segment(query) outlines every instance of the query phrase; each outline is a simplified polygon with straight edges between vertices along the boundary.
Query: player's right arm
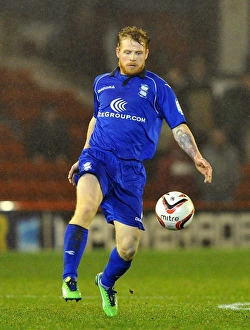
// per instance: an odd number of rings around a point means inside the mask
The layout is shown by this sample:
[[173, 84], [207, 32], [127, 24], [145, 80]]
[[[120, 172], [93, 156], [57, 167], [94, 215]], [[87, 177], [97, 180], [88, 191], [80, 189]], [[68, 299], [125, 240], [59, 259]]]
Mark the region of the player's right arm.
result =
[[[87, 133], [86, 140], [83, 149], [89, 148], [90, 147], [89, 142], [91, 136], [93, 132], [96, 122], [96, 118], [94, 117], [92, 117], [89, 123]], [[79, 161], [78, 161], [72, 165], [68, 174], [68, 179], [70, 183], [74, 184], [74, 179], [73, 181], [74, 174], [76, 174], [78, 172], [79, 168]]]
[[84, 145], [84, 149], [87, 148], [89, 148], [90, 147], [89, 142], [91, 136], [94, 130], [94, 129], [96, 122], [96, 118], [93, 116], [90, 121], [88, 127], [86, 140]]

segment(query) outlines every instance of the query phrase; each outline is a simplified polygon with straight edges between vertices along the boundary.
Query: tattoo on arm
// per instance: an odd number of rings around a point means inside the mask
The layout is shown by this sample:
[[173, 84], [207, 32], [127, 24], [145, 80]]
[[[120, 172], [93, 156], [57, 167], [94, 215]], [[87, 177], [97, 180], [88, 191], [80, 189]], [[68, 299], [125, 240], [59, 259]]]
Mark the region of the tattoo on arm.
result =
[[193, 159], [197, 153], [197, 147], [193, 137], [192, 134], [187, 131], [182, 129], [183, 128], [179, 128], [175, 133], [175, 138], [180, 147]]

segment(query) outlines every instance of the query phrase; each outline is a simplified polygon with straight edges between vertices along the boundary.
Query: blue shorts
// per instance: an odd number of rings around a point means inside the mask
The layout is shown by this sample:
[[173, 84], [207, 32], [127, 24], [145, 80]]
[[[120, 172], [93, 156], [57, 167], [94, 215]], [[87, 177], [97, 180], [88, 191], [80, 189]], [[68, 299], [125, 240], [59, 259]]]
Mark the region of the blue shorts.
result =
[[105, 152], [95, 148], [89, 148], [83, 150], [79, 158], [79, 172], [74, 178], [76, 185], [80, 177], [86, 173], [92, 173], [97, 177], [101, 187], [103, 195], [103, 199], [100, 205], [108, 223], [111, 223], [115, 220], [124, 224], [144, 230], [144, 227], [142, 221], [142, 212], [143, 205], [142, 198], [146, 181], [146, 173], [143, 163], [135, 160], [123, 160], [118, 158], [111, 152]]

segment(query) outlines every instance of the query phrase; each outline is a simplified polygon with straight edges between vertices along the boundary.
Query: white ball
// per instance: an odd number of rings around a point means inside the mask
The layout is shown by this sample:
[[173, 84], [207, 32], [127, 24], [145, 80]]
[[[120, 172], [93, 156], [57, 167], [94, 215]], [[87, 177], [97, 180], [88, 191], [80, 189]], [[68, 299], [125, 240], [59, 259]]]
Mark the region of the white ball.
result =
[[181, 192], [176, 191], [172, 191], [163, 195], [157, 202], [155, 208], [156, 217], [162, 226], [167, 229], [174, 230], [180, 230], [186, 228], [192, 221], [194, 215], [195, 209], [192, 200], [185, 194]]

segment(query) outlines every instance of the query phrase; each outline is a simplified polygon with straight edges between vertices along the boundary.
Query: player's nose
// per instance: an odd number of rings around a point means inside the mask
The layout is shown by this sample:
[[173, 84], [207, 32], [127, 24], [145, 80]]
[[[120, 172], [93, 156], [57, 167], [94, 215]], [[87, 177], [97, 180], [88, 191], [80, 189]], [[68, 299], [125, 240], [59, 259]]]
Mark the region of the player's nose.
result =
[[130, 55], [130, 59], [131, 61], [135, 61], [136, 59], [136, 54], [135, 53], [131, 53]]

